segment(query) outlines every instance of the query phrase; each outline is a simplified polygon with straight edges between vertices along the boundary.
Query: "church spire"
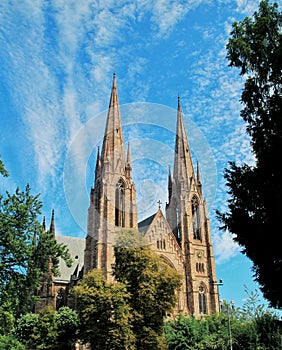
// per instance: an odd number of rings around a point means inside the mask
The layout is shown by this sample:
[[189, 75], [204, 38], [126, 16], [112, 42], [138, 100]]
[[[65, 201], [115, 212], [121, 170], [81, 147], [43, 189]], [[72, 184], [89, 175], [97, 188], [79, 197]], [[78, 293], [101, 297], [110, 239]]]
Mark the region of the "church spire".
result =
[[194, 174], [193, 166], [186, 132], [180, 100], [180, 98], [178, 95], [178, 101], [177, 122], [176, 133], [175, 150], [174, 167], [174, 171], [173, 178], [179, 180], [184, 180], [188, 184], [190, 183], [190, 179]]
[[168, 169], [168, 199], [169, 203], [171, 201], [172, 191], [172, 182], [171, 169], [169, 164]]
[[122, 227], [137, 228], [137, 220], [136, 190], [132, 178], [132, 171], [130, 151], [130, 145], [128, 145], [126, 154], [122, 128], [116, 81], [116, 76], [114, 73], [104, 136], [101, 153], [98, 149], [97, 155], [94, 186], [91, 190], [90, 195], [90, 205], [88, 211], [88, 220], [86, 244], [84, 262], [84, 272], [86, 273], [93, 268], [97, 268], [102, 269], [104, 275], [110, 280], [113, 278], [111, 274], [114, 254], [114, 241], [117, 230]]
[[113, 76], [112, 90], [111, 95], [109, 106], [109, 108], [114, 106], [118, 106], [119, 102], [118, 104], [118, 98], [116, 82], [116, 73], [114, 73]]
[[95, 175], [95, 179], [99, 178], [98, 177], [98, 176], [100, 169], [100, 148], [98, 145], [97, 156], [96, 160]]
[[46, 220], [44, 215], [42, 224], [43, 228], [44, 233], [46, 230]]
[[[101, 161], [102, 165], [107, 160], [107, 156], [112, 171], [121, 170], [125, 165], [124, 139], [123, 138], [119, 106], [117, 89], [116, 82], [116, 74], [114, 73], [110, 100], [105, 131], [102, 149], [101, 157]], [[119, 166], [119, 169], [116, 167]]]
[[55, 238], [55, 227], [54, 214], [54, 210], [53, 208], [51, 217], [50, 230], [49, 228], [50, 233], [52, 233]]
[[200, 169], [198, 161], [197, 162], [197, 183], [199, 191], [199, 192], [202, 196], [202, 184], [201, 180]]

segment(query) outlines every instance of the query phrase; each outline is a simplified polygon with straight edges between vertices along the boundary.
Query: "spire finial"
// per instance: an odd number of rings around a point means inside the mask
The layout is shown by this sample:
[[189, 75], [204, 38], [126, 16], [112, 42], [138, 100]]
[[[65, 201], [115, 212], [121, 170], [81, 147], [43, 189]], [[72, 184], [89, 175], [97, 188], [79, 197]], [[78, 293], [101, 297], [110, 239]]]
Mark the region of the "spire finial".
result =
[[178, 95], [178, 111], [181, 111], [181, 106], [179, 93]]
[[158, 208], [161, 209], [161, 206], [162, 202], [160, 200], [156, 203], [158, 203]]
[[113, 76], [113, 78], [112, 89], [110, 101], [109, 107], [114, 107], [112, 106], [118, 105], [118, 97], [117, 93], [116, 78], [116, 74], [114, 71]]

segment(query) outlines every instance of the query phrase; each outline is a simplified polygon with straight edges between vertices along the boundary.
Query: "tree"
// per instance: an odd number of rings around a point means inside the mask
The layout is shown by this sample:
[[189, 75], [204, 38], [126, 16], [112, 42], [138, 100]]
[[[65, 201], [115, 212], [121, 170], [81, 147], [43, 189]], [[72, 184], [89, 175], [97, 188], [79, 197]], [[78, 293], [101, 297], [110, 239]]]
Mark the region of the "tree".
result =
[[129, 304], [133, 311], [134, 316], [133, 323], [133, 330], [136, 337], [136, 349], [166, 349], [164, 334], [164, 319], [168, 312], [172, 312], [177, 300], [176, 290], [180, 288], [182, 282], [181, 277], [177, 272], [167, 264], [151, 250], [141, 233], [133, 229], [129, 230], [123, 230], [119, 231], [114, 249], [115, 255], [115, 263], [113, 267], [113, 274], [116, 280], [126, 285], [126, 288], [129, 294]]
[[247, 124], [247, 132], [250, 137], [252, 150], [255, 157], [255, 165], [237, 165], [233, 162], [229, 163], [229, 168], [225, 170], [225, 177], [230, 197], [228, 201], [228, 212], [217, 214], [222, 224], [221, 228], [228, 229], [233, 235], [235, 241], [242, 247], [242, 251], [252, 260], [253, 264], [254, 277], [258, 282], [265, 297], [273, 307], [282, 308], [281, 272], [282, 264], [280, 241], [282, 202], [282, 168], [280, 164], [279, 157], [282, 147], [282, 36], [281, 28], [282, 16], [277, 4], [270, 5], [268, 1], [261, 1], [258, 11], [254, 13], [252, 18], [246, 17], [243, 21], [234, 23], [230, 38], [227, 46], [227, 56], [230, 66], [240, 68], [240, 74], [247, 79], [240, 99], [244, 106], [241, 112], [241, 116]]
[[[231, 348], [231, 339], [232, 341], [232, 350], [275, 349], [280, 349], [282, 342], [282, 329], [278, 317], [274, 314], [267, 312], [262, 313], [260, 312], [256, 313], [257, 316], [251, 316], [246, 319], [244, 310], [241, 315], [238, 309], [235, 315], [232, 310], [223, 309], [221, 313], [214, 314], [198, 319], [191, 317], [185, 317], [181, 314], [173, 320], [167, 321], [165, 325], [165, 333], [170, 350], [223, 350]], [[226, 302], [225, 307], [229, 304]]]
[[[31, 311], [35, 301], [34, 292], [39, 286], [39, 278], [48, 270], [49, 257], [52, 257], [53, 267], [53, 272], [58, 275], [58, 269], [59, 257], [63, 258], [69, 267], [71, 263], [70, 255], [65, 245], [56, 243], [52, 234], [44, 232], [43, 226], [38, 222], [37, 217], [41, 212], [42, 203], [39, 199], [39, 195], [32, 195], [30, 186], [28, 184], [23, 192], [18, 187], [14, 194], [0, 194], [0, 299], [0, 303], [4, 311], [16, 313]], [[1, 162], [0, 172], [5, 175], [5, 168]]]
[[75, 310], [73, 310], [68, 307], [64, 306], [59, 309], [55, 316], [57, 327], [58, 332], [57, 337], [57, 342], [56, 340], [57, 345], [56, 349], [61, 350], [73, 349], [73, 345], [74, 345], [78, 338], [78, 331], [80, 322], [78, 314]]
[[78, 314], [73, 310], [67, 307], [63, 307], [57, 311], [50, 307], [44, 308], [46, 309], [41, 310], [39, 314], [27, 313], [21, 316], [17, 321], [15, 334], [20, 341], [28, 348], [62, 350], [71, 350], [77, 338], [79, 323]]
[[122, 283], [115, 282], [111, 283], [107, 282], [105, 278], [100, 270], [94, 269], [87, 274], [78, 285], [73, 288], [71, 295], [75, 302], [76, 307], [80, 317], [81, 323], [79, 337], [84, 343], [90, 343], [93, 350], [97, 349], [112, 350], [134, 349], [135, 338], [133, 333], [131, 324], [132, 320], [132, 311], [128, 304], [129, 295]]
[[39, 314], [29, 313], [27, 313], [18, 318], [15, 329], [15, 333], [17, 337], [21, 342], [27, 346], [31, 346], [36, 344], [38, 337], [39, 339], [38, 330], [39, 318]]
[[0, 174], [5, 177], [9, 176], [8, 175], [8, 173], [4, 166], [4, 164], [2, 160], [1, 159], [1, 154], [0, 157]]
[[25, 350], [25, 346], [17, 340], [14, 336], [8, 335], [6, 336], [0, 336], [0, 349], [11, 350]]

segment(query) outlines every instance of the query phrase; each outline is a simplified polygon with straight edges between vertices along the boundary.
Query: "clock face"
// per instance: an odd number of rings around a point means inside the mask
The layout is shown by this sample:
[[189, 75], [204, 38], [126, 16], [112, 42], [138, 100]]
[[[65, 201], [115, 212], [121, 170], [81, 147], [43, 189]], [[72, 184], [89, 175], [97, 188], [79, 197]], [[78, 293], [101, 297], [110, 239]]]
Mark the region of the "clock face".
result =
[[200, 251], [197, 252], [197, 256], [200, 260], [202, 257], [202, 252]]

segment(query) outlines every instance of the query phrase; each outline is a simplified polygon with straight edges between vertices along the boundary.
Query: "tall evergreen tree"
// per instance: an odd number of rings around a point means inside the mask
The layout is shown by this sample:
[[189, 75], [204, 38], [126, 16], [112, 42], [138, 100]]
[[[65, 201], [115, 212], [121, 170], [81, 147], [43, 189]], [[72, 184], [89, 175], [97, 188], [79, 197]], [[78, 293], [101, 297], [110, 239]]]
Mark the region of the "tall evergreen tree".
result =
[[225, 172], [225, 176], [229, 194], [228, 209], [227, 213], [218, 213], [224, 229], [228, 229], [234, 235], [234, 239], [243, 248], [243, 252], [252, 260], [253, 264], [254, 277], [258, 282], [265, 297], [273, 307], [282, 308], [281, 270], [282, 264], [282, 257], [280, 243], [282, 200], [282, 168], [280, 162], [282, 147], [282, 35], [281, 27], [282, 17], [277, 4], [270, 5], [268, 1], [261, 1], [259, 9], [251, 18], [247, 17], [242, 21], [234, 23], [230, 38], [227, 47], [230, 66], [240, 68], [240, 74], [246, 78], [241, 100], [244, 107], [241, 112], [241, 116], [247, 124], [247, 131], [251, 140], [251, 146], [255, 159], [255, 166], [246, 164], [236, 165], [233, 161]]

